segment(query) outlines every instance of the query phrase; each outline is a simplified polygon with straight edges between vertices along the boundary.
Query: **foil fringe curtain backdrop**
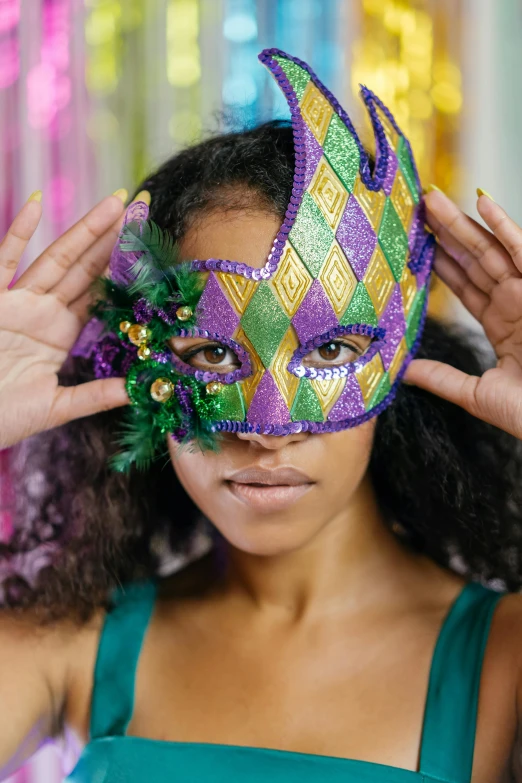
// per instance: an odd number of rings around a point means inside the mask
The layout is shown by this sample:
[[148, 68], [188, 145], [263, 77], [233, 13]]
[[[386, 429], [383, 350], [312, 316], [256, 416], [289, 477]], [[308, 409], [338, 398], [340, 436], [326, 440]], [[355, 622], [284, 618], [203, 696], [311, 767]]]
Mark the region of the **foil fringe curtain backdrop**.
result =
[[[18, 271], [103, 196], [122, 186], [133, 191], [140, 179], [175, 150], [219, 129], [244, 127], [272, 117], [289, 117], [281, 95], [256, 58], [263, 47], [278, 47], [307, 61], [354, 117], [364, 118], [357, 95], [359, 82], [365, 83], [385, 101], [411, 140], [423, 181], [436, 183], [471, 209], [471, 191], [477, 184], [489, 190], [508, 207], [522, 209], [520, 189], [509, 157], [522, 128], [522, 115], [509, 108], [509, 91], [506, 85], [519, 78], [515, 65], [522, 26], [522, 12], [515, 0], [499, 3], [494, 0], [0, 0], [0, 229], [2, 235], [25, 199], [37, 187], [43, 190], [44, 218]], [[13, 779], [10, 783], [59, 783], [78, 751], [74, 739], [68, 738], [65, 756], [53, 745], [46, 747]], [[0, 452], [0, 539], [9, 537], [15, 496], [8, 475], [8, 452]], [[503, 144], [494, 146], [500, 134]]]

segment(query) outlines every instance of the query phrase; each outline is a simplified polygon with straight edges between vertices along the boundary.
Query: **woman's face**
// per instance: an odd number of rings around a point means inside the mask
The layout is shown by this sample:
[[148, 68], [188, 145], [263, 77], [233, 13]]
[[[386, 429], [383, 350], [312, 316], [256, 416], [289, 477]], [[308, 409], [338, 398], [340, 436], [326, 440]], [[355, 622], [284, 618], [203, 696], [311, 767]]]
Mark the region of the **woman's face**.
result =
[[[367, 469], [372, 445], [375, 423], [373, 419], [364, 424], [341, 432], [318, 434], [302, 433], [286, 436], [225, 433], [218, 452], [202, 451], [188, 447], [181, 448], [169, 437], [169, 449], [174, 469], [183, 487], [205, 515], [234, 547], [254, 554], [265, 555], [281, 554], [302, 547], [334, 519], [346, 513], [357, 501], [357, 493]], [[258, 268], [263, 266], [280, 226], [279, 218], [267, 212], [231, 210], [227, 212], [215, 211], [199, 218], [185, 236], [181, 249], [184, 258], [229, 258]], [[224, 351], [199, 338], [174, 338], [170, 344], [176, 354], [188, 357], [197, 366], [227, 362]], [[365, 350], [362, 342], [336, 351]], [[324, 354], [326, 362], [333, 357], [331, 346]]]

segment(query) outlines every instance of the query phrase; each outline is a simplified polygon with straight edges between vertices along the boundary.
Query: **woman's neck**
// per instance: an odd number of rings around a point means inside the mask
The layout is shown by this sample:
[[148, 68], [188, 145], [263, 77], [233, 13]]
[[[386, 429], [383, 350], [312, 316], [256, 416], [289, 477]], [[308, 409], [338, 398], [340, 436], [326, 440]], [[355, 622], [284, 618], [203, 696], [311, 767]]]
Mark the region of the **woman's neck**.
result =
[[229, 597], [248, 604], [267, 616], [290, 622], [298, 622], [326, 612], [346, 612], [351, 605], [359, 607], [368, 597], [369, 585], [375, 601], [375, 590], [387, 591], [391, 580], [400, 579], [405, 569], [417, 567], [418, 556], [409, 551], [388, 528], [378, 507], [370, 481], [367, 477], [360, 484], [349, 505], [327, 523], [314, 538], [298, 549], [280, 554], [264, 556], [239, 550], [224, 542], [225, 570], [224, 587]]

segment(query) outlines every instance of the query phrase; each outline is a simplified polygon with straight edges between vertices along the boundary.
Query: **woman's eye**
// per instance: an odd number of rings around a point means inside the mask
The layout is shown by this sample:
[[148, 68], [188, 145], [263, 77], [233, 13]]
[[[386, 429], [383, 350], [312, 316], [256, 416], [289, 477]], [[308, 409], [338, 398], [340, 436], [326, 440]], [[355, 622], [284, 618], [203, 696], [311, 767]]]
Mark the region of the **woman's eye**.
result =
[[321, 367], [322, 366], [340, 366], [354, 361], [364, 353], [371, 342], [371, 338], [364, 338], [360, 341], [361, 345], [342, 340], [334, 340], [324, 344], [312, 351], [304, 357], [303, 362], [305, 366]]
[[188, 350], [181, 354], [180, 358], [187, 364], [198, 369], [209, 370], [226, 373], [234, 370], [241, 366], [237, 356], [233, 350], [220, 344], [206, 344], [204, 345], [196, 346]]

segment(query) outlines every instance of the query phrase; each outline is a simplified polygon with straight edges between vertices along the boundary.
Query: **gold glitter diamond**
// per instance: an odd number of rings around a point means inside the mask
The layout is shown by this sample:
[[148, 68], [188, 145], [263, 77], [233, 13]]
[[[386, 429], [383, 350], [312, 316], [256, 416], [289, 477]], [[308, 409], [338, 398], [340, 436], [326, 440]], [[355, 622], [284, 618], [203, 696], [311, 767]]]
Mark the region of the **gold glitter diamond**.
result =
[[271, 286], [287, 315], [291, 318], [299, 307], [312, 283], [313, 279], [289, 241], [287, 242], [284, 249], [275, 274], [270, 282]]
[[320, 161], [309, 187], [309, 191], [333, 230], [336, 230], [341, 219], [348, 197], [348, 192], [336, 175], [324, 157]]
[[395, 152], [397, 149], [400, 137], [387, 116], [377, 104], [374, 104], [376, 109], [377, 115], [382, 125], [387, 139], [390, 145]]
[[239, 326], [234, 335], [233, 339], [245, 348], [248, 352], [252, 368], [252, 374], [248, 377], [241, 381], [241, 387], [246, 407], [248, 407], [264, 374], [265, 370], [260, 358], [242, 328]]
[[367, 406], [374, 394], [385, 372], [380, 353], [377, 353], [362, 369], [356, 372], [356, 376], [361, 390], [365, 405]]
[[395, 279], [389, 265], [379, 244], [378, 243], [364, 277], [363, 281], [369, 294], [378, 316], [382, 314], [387, 304], [395, 286]]
[[386, 200], [385, 194], [383, 190], [373, 191], [368, 190], [363, 183], [359, 173], [354, 184], [353, 194], [362, 208], [376, 233], [378, 233], [383, 213]]
[[255, 280], [249, 279], [240, 275], [218, 272], [216, 276], [229, 300], [234, 306], [237, 312], [242, 315], [246, 308], [255, 289], [257, 284]]
[[408, 348], [405, 339], [403, 338], [400, 343], [397, 349], [391, 364], [388, 371], [389, 375], [390, 383], [393, 384], [400, 369], [408, 352]]
[[290, 325], [273, 358], [270, 368], [276, 384], [286, 403], [289, 408], [292, 406], [300, 379], [288, 371], [288, 365], [295, 352], [299, 346], [299, 342], [296, 335], [294, 328]]
[[352, 297], [358, 282], [356, 276], [338, 243], [334, 241], [319, 275], [319, 278], [330, 300], [335, 312], [338, 317], [345, 311]]
[[312, 379], [310, 382], [319, 400], [325, 419], [328, 414], [339, 398], [346, 383], [346, 378], [342, 377], [328, 380], [326, 379]]
[[415, 298], [417, 291], [417, 286], [416, 279], [406, 262], [404, 267], [400, 282], [400, 286], [402, 294], [404, 312], [406, 317], [408, 315]]
[[396, 175], [390, 196], [391, 200], [402, 223], [407, 234], [410, 228], [411, 220], [415, 203], [406, 182], [405, 178], [400, 169], [398, 169]]
[[310, 128], [317, 141], [322, 145], [325, 139], [330, 121], [333, 114], [333, 110], [330, 104], [317, 87], [310, 81], [306, 88], [301, 101], [300, 107], [303, 118]]

